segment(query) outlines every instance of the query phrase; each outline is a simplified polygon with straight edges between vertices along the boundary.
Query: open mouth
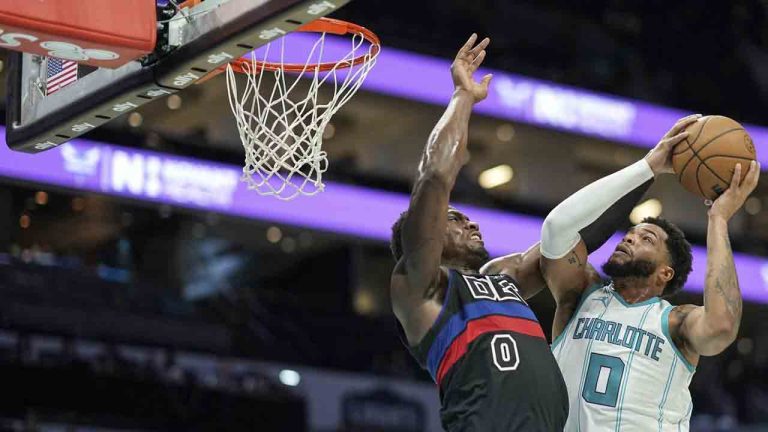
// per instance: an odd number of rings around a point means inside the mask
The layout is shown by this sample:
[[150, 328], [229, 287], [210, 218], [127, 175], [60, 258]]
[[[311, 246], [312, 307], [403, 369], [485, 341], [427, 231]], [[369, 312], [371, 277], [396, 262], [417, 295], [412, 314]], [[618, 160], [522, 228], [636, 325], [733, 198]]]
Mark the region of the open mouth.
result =
[[614, 253], [622, 253], [628, 256], [630, 256], [631, 255], [629, 249], [624, 246], [620, 245], [618, 245]]
[[474, 233], [470, 235], [470, 240], [482, 241], [482, 236], [478, 233]]

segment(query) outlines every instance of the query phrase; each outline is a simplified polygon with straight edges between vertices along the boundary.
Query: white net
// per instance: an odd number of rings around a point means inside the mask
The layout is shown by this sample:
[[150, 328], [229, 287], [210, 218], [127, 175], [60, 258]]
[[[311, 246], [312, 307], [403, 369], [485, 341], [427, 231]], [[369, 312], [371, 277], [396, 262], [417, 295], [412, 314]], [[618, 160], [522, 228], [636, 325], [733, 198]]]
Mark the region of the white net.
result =
[[[378, 47], [368, 43], [361, 33], [351, 37], [351, 49], [331, 70], [323, 72], [316, 64], [321, 63], [327, 35], [323, 32], [314, 44], [303, 68], [297, 72], [286, 72], [281, 68], [275, 71], [261, 71], [258, 62], [268, 59], [270, 49], [279, 49], [279, 64], [283, 65], [287, 46], [286, 37], [263, 48], [258, 60], [253, 52], [249, 61], [241, 63], [246, 79], [241, 93], [238, 88], [239, 84], [232, 65], [227, 66], [227, 86], [230, 105], [236, 120], [240, 138], [245, 151], [245, 163], [242, 180], [261, 195], [270, 195], [287, 201], [299, 195], [313, 195], [323, 190], [322, 177], [328, 166], [327, 155], [322, 149], [323, 133], [331, 118], [357, 91], [375, 63]], [[361, 64], [350, 67], [352, 60], [362, 55], [366, 58]]]

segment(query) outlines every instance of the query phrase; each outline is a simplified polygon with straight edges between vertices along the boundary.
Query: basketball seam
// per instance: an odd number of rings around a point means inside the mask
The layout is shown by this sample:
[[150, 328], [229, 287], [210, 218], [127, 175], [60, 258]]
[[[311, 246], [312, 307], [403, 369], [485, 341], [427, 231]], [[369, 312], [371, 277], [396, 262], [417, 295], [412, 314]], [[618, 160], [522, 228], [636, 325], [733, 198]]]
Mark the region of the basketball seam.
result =
[[701, 165], [705, 166], [707, 169], [721, 181], [726, 184], [726, 190], [730, 185], [730, 181], [727, 181], [720, 177], [716, 172], [706, 165], [707, 164], [702, 163]]
[[[673, 152], [672, 155], [674, 156], [682, 154], [686, 152], [688, 150], [686, 149], [682, 150], [684, 151], [677, 152]], [[690, 150], [690, 145], [687, 138], [683, 139], [682, 142], [685, 142], [688, 146]]]
[[683, 175], [690, 162], [696, 155], [690, 143], [686, 140], [684, 140], [684, 141], [692, 152], [692, 156], [688, 159], [680, 170], [678, 177], [678, 182], [682, 182]]
[[697, 154], [707, 146], [717, 139], [722, 137], [727, 134], [736, 131], [744, 131], [744, 129], [742, 128], [735, 128], [733, 129], [729, 129], [714, 137], [709, 141], [701, 146], [698, 150], [694, 150], [692, 146], [691, 148], [692, 150], [701, 161], [701, 158]]
[[703, 162], [707, 161], [707, 160], [719, 157], [730, 158], [752, 161], [755, 159], [738, 156], [724, 155], [720, 154], [716, 154], [707, 157], [704, 159], [699, 159]]
[[701, 195], [707, 198], [708, 196], [703, 190], [700, 183], [699, 178], [699, 174], [702, 166], [706, 166], [702, 164], [697, 165], [696, 174], [696, 184], [699, 190]]
[[693, 155], [685, 164], [681, 170], [681, 173], [679, 177], [679, 181], [682, 181], [682, 174], [685, 170], [685, 169], [695, 156], [701, 162], [703, 162], [699, 155], [699, 151], [705, 148], [715, 140], [731, 132], [738, 130], [744, 130], [739, 128], [731, 129], [724, 132], [714, 137], [709, 141], [700, 147], [698, 151], [694, 149], [690, 142], [689, 143], [686, 139], [686, 143], [689, 147], [693, 154]]
[[[697, 154], [696, 157], [701, 163], [698, 165], [704, 165], [709, 171], [710, 172], [722, 182], [726, 184], [726, 186], [730, 186], [731, 182], [723, 178], [716, 172], [705, 163], [703, 159], [701, 159]], [[727, 157], [729, 156], [721, 155], [713, 155], [716, 156]], [[706, 158], [709, 159], [711, 158]]]
[[[713, 117], [707, 117], [694, 140], [693, 139], [694, 143], [700, 136], [703, 132], [704, 129], [706, 125], [712, 118]], [[687, 137], [683, 141], [687, 144], [689, 148], [693, 151], [693, 149]], [[677, 153], [673, 153], [673, 157], [675, 155], [685, 153], [683, 152], [685, 151]]]
[[[682, 177], [685, 170], [690, 162], [696, 154], [690, 142], [687, 137], [684, 141], [688, 146], [691, 151], [692, 151], [693, 155], [684, 165], [680, 171], [680, 174], [678, 178], [678, 182], [682, 182]], [[699, 138], [707, 124], [713, 117], [707, 117], [700, 129], [694, 140], [694, 143]], [[697, 180], [698, 181], [698, 176]]]
[[[700, 129], [699, 133], [697, 135], [695, 140], [694, 138], [694, 142], [698, 139], [703, 132], [704, 129], [706, 125], [713, 117], [707, 117], [707, 118]], [[689, 145], [690, 147], [690, 144]]]
[[[716, 154], [708, 157], [704, 159], [699, 159], [702, 163], [699, 165], [705, 167], [714, 175], [720, 180], [724, 182], [728, 186], [730, 186], [730, 182], [722, 178], [713, 170], [709, 166], [705, 164], [705, 161], [713, 158], [720, 157], [739, 159], [752, 161], [752, 159], [748, 158], [741, 157]], [[698, 183], [698, 170], [697, 172], [697, 185]], [[699, 187], [700, 191], [701, 189], [700, 185]]]
[[[681, 169], [678, 181], [682, 181], [682, 176], [685, 170], [695, 156], [702, 164], [704, 162], [699, 155], [699, 151], [703, 150], [703, 149], [714, 141], [729, 133], [740, 130], [745, 130], [742, 128], [735, 128], [733, 129], [729, 129], [714, 137], [700, 147], [697, 152], [690, 143], [686, 141], [686, 142], [693, 153], [693, 155], [685, 164]], [[716, 173], [715, 175], [720, 178]], [[697, 171], [697, 177], [698, 175], [698, 169]]]

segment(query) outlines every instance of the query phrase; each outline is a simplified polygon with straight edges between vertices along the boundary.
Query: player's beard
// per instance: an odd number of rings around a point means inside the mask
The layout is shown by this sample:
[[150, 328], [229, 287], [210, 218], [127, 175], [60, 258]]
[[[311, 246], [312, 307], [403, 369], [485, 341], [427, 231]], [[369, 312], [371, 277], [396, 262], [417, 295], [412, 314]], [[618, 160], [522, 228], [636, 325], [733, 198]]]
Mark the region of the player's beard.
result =
[[615, 262], [609, 259], [602, 267], [604, 273], [612, 278], [632, 277], [639, 278], [644, 278], [653, 274], [657, 267], [655, 263], [651, 261], [638, 259], [622, 263]]
[[470, 248], [469, 255], [473, 267], [480, 268], [489, 261], [489, 254], [483, 244], [478, 247], [474, 248]]

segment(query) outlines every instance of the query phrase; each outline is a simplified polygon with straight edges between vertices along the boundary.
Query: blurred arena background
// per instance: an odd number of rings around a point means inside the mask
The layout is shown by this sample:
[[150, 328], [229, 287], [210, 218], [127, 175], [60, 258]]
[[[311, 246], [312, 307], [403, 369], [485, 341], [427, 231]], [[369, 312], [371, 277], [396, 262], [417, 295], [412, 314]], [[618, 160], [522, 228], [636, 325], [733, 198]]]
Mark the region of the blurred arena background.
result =
[[[389, 226], [405, 205], [422, 147], [451, 92], [448, 62], [471, 32], [493, 38], [485, 66], [495, 72], [491, 97], [476, 109], [470, 128], [471, 163], [463, 170], [452, 197], [498, 239], [490, 249], [494, 255], [527, 247], [548, 210], [578, 188], [638, 159], [679, 116], [695, 112], [726, 115], [747, 124], [763, 161], [768, 151], [768, 1], [707, 2], [518, 0], [505, 2], [485, 0], [357, 0], [332, 15], [374, 29], [383, 42], [382, 59], [359, 94], [335, 116], [323, 135], [330, 163], [326, 193], [285, 203], [235, 191], [243, 153], [225, 93], [224, 76], [145, 106], [61, 148], [41, 154], [37, 166], [0, 145], [0, 384], [0, 424], [4, 430], [55, 431], [179, 430], [339, 431], [439, 431], [438, 400], [434, 384], [409, 356], [397, 337], [387, 291], [392, 262], [388, 246]], [[703, 358], [692, 383], [694, 431], [768, 431], [768, 189], [764, 180], [730, 227], [746, 306], [739, 340], [720, 357]], [[671, 179], [657, 182], [636, 214], [661, 214], [680, 225], [699, 248], [705, 247], [706, 207]], [[555, 304], [546, 292], [531, 302], [547, 333]], [[695, 276], [690, 289], [671, 302], [702, 302]], [[701, 273], [705, 261], [697, 259], [694, 270]]]

